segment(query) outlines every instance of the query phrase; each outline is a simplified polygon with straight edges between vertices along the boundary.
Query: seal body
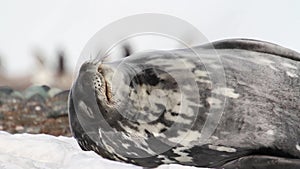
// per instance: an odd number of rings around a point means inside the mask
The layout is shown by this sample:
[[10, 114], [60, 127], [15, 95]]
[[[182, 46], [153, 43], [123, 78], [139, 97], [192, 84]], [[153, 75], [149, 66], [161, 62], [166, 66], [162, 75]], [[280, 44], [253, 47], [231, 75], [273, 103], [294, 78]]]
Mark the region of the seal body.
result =
[[[105, 63], [98, 63], [88, 62], [83, 64], [77, 78], [72, 87], [69, 99], [69, 111], [71, 128], [74, 136], [83, 150], [93, 150], [104, 158], [131, 163], [146, 167], [155, 167], [162, 164], [175, 163], [185, 165], [204, 167], [237, 168], [300, 168], [300, 56], [297, 52], [266, 42], [244, 39], [232, 39], [195, 47], [191, 50], [185, 49], [164, 52], [158, 51], [134, 54], [119, 62]], [[193, 51], [197, 52], [196, 56]]]

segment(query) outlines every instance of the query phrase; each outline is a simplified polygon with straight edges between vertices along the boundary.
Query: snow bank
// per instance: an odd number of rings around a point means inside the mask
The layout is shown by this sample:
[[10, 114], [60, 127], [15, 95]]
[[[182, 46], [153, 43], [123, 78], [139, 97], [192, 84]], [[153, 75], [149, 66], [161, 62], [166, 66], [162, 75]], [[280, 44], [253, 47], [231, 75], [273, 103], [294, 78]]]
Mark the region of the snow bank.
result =
[[[143, 168], [129, 164], [107, 160], [102, 158], [93, 152], [82, 151], [74, 138], [62, 137], [63, 136], [58, 137], [42, 134], [35, 135], [29, 134], [14, 134], [14, 135], [1, 131], [0, 132], [0, 169], [141, 169]], [[164, 165], [157, 168], [160, 169], [197, 169], [194, 167], [186, 167], [178, 165]]]

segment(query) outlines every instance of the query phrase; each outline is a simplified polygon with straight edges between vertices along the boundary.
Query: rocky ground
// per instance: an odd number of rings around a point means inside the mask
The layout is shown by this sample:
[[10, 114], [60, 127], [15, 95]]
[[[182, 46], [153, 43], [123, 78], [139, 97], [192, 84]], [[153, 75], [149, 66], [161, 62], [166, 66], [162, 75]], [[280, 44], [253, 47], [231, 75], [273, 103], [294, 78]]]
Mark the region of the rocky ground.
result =
[[62, 90], [55, 88], [51, 88], [47, 86], [33, 86], [23, 91], [16, 91], [8, 87], [0, 87], [0, 130], [6, 131], [10, 133], [30, 133], [35, 134], [42, 133], [49, 134], [57, 136], [61, 135], [66, 136], [71, 136], [68, 119], [67, 103], [69, 91], [67, 90]]

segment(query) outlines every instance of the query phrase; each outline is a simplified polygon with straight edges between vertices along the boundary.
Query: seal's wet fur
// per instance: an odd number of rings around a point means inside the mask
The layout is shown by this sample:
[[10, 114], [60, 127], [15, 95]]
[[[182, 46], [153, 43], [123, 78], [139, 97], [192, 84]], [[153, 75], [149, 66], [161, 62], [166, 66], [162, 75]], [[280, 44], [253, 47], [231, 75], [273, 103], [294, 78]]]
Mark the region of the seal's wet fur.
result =
[[[83, 150], [92, 150], [106, 158], [119, 161], [123, 161], [146, 167], [155, 167], [162, 164], [174, 163], [193, 166], [248, 169], [253, 168], [261, 169], [270, 168], [300, 168], [300, 113], [300, 55], [296, 52], [267, 42], [243, 39], [234, 39], [215, 42], [210, 45], [204, 45], [193, 48], [201, 55], [206, 56], [204, 60], [195, 59], [189, 50], [182, 49], [166, 52], [154, 51], [127, 57], [128, 61], [120, 67], [121, 62], [96, 64], [92, 63], [86, 63], [82, 66], [77, 79], [72, 88], [69, 100], [70, 123], [74, 136]], [[210, 109], [215, 109], [223, 112], [217, 127], [208, 139], [199, 141], [204, 123], [208, 118]], [[218, 70], [224, 70], [226, 81], [226, 87], [220, 88], [213, 88], [209, 72], [206, 71], [208, 67]], [[215, 60], [209, 60], [217, 54], [221, 59], [222, 65], [215, 64]], [[194, 92], [193, 83], [188, 83], [192, 77], [196, 77], [194, 81], [197, 87], [197, 92]], [[138, 69], [132, 69], [132, 64], [137, 65]], [[118, 86], [114, 91], [110, 88], [114, 85]], [[183, 102], [187, 103], [187, 107], [182, 108]], [[192, 72], [192, 76], [184, 71]], [[158, 65], [166, 69], [161, 70]]]

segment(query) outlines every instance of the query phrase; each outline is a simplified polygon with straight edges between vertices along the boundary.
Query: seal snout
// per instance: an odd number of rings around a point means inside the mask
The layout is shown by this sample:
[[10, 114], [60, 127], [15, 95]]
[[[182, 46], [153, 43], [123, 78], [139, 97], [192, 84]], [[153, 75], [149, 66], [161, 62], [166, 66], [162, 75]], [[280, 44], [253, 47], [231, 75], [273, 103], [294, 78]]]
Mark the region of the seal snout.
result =
[[108, 105], [112, 103], [111, 85], [107, 78], [109, 78], [109, 74], [110, 70], [108, 66], [104, 68], [103, 64], [96, 64], [89, 62], [85, 62], [80, 68], [79, 77], [78, 75], [77, 82], [79, 84], [81, 84], [82, 88], [84, 88], [87, 90], [91, 90], [95, 93], [100, 102], [102, 102], [106, 105]]
[[97, 68], [96, 79], [98, 79], [94, 82], [98, 84], [94, 86], [98, 87], [100, 86], [100, 95], [101, 93], [104, 97], [107, 105], [111, 104], [113, 103], [112, 94], [112, 88], [110, 80], [113, 73], [114, 72], [110, 66], [104, 64], [100, 64]]

